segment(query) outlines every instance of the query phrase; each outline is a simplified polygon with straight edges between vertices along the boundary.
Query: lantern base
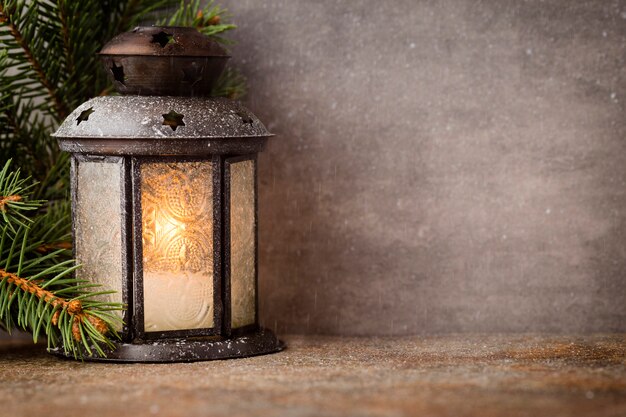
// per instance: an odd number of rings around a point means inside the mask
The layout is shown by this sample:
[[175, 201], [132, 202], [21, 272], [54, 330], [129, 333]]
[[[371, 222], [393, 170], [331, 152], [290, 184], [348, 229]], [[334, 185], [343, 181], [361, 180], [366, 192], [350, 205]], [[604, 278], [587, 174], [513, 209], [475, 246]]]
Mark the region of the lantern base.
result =
[[[106, 350], [106, 357], [91, 356], [85, 355], [84, 360], [102, 362], [140, 362], [153, 363], [176, 362], [188, 362], [238, 358], [254, 356], [279, 352], [285, 348], [285, 344], [278, 339], [272, 332], [266, 329], [262, 329], [255, 332], [244, 335], [222, 340], [196, 337], [185, 339], [163, 339], [143, 342], [134, 344], [128, 343], [115, 343], [116, 350]], [[51, 354], [74, 359], [73, 355], [64, 353], [62, 346], [48, 350]]]

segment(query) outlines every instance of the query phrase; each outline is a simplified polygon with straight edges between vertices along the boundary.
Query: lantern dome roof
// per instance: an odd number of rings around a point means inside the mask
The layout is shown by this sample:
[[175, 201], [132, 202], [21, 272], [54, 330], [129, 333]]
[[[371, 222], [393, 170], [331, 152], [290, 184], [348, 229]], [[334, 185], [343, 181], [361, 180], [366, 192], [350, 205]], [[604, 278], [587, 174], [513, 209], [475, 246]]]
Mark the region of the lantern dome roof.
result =
[[73, 152], [83, 152], [109, 154], [139, 154], [144, 155], [185, 154], [194, 155], [216, 153], [226, 153], [233, 150], [240, 151], [260, 151], [268, 137], [272, 136], [258, 118], [238, 101], [221, 98], [208, 98], [165, 96], [101, 96], [89, 100], [78, 107], [66, 118], [53, 136], [58, 139], [62, 150]]

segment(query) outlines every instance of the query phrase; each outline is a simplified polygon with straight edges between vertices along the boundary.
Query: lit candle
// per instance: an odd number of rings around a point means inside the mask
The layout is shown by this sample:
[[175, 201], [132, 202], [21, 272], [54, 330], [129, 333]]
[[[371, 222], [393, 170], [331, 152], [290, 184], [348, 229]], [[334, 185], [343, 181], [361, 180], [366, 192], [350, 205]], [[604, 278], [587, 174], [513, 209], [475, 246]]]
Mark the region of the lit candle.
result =
[[213, 327], [213, 235], [212, 186], [212, 168], [210, 162], [179, 162], [175, 163], [145, 163], [141, 169], [141, 187], [143, 266], [144, 323], [146, 332], [209, 328]]

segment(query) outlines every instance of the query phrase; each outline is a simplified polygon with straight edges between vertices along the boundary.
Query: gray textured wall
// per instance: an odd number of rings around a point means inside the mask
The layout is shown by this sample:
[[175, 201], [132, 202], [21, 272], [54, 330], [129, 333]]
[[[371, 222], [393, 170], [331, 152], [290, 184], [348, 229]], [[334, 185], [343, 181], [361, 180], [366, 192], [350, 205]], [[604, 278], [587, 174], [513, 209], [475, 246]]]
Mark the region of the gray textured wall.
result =
[[431, 332], [549, 331], [554, 332], [626, 331], [626, 1], [472, 1], [364, 0], [360, 1], [298, 0], [223, 0], [239, 26], [233, 61], [250, 78], [248, 104], [277, 136], [260, 159], [261, 314], [266, 325], [281, 332], [356, 334], [397, 334]]

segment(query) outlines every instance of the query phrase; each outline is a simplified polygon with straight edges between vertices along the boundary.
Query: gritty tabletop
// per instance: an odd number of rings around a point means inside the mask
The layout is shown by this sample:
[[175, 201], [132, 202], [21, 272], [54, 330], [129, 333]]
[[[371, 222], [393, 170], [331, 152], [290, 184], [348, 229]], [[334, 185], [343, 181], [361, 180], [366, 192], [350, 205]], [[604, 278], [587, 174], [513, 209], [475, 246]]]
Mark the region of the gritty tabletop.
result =
[[626, 334], [599, 334], [586, 336], [506, 335], [462, 335], [367, 338], [288, 336], [283, 338], [289, 347], [281, 353], [245, 359], [208, 362], [165, 364], [107, 364], [70, 361], [48, 355], [42, 345], [35, 346], [24, 340], [0, 340], [0, 414], [13, 417], [43, 415], [49, 416], [171, 416], [346, 416], [528, 416], [626, 416]]

